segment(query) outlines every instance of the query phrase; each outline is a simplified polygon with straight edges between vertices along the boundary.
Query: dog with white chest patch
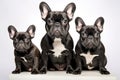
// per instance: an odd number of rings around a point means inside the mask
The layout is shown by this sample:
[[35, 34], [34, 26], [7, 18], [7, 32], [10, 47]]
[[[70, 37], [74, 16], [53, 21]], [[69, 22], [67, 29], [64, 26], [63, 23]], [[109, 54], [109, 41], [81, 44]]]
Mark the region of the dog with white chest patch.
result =
[[71, 62], [72, 56], [74, 52], [73, 51], [73, 42], [72, 38], [69, 33], [69, 23], [72, 19], [76, 8], [75, 4], [73, 3], [68, 4], [63, 11], [52, 11], [48, 5], [47, 3], [43, 2], [41, 2], [39, 7], [40, 9], [42, 19], [44, 20], [46, 24], [45, 27], [47, 32], [44, 37], [43, 37], [41, 42], [42, 54], [42, 58], [44, 62], [44, 64], [40, 71], [42, 73], [46, 73], [48, 69], [49, 70], [57, 70], [61, 71], [62, 70], [66, 70], [66, 73], [71, 73], [73, 70], [71, 66]]
[[39, 49], [33, 44], [31, 40], [32, 40], [33, 37], [34, 39], [35, 31], [36, 29], [34, 25], [29, 26], [29, 27], [26, 32], [18, 32], [14, 26], [10, 25], [8, 28], [9, 35], [12, 40], [13, 40], [13, 44], [15, 49], [14, 50], [15, 59], [16, 69], [11, 73], [16, 74], [17, 74], [24, 71], [28, 71], [32, 73], [30, 74], [38, 74], [41, 67], [40, 64], [41, 66], [41, 55]]
[[76, 59], [77, 67], [74, 71], [73, 73], [76, 74], [80, 74], [82, 70], [82, 69], [89, 70], [99, 70], [101, 74], [110, 74], [105, 67], [107, 63], [107, 60], [105, 54], [105, 50], [104, 46], [100, 40], [100, 34], [103, 30], [104, 19], [103, 17], [99, 17], [95, 22], [94, 25], [86, 25], [82, 19], [83, 18], [78, 17], [75, 19], [76, 29], [77, 31], [80, 35], [80, 39], [79, 39], [77, 44], [75, 48], [76, 55]]

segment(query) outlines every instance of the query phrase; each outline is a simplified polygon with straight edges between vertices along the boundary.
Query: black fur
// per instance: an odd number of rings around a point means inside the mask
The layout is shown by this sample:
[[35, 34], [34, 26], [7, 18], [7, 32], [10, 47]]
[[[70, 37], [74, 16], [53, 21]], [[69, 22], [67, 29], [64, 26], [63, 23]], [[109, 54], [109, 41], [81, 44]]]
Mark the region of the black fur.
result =
[[[76, 74], [80, 74], [83, 68], [84, 71], [84, 69], [87, 70], [99, 70], [101, 74], [110, 74], [105, 67], [107, 63], [107, 60], [105, 54], [105, 50], [104, 46], [100, 40], [100, 33], [102, 32], [103, 28], [104, 21], [103, 17], [100, 17], [96, 20], [94, 25], [86, 25], [82, 19], [83, 18], [77, 17], [75, 21], [76, 25], [76, 29], [79, 34], [80, 34], [80, 38], [77, 43], [76, 48], [75, 46], [76, 58], [77, 68], [75, 69], [73, 73]], [[96, 55], [90, 63], [87, 63], [85, 56], [81, 55], [84, 54], [88, 54], [89, 51], [90, 55]]]
[[14, 26], [10, 25], [8, 28], [9, 35], [12, 40], [13, 40], [13, 44], [15, 49], [14, 50], [15, 59], [16, 69], [11, 73], [15, 74], [19, 73], [23, 71], [29, 71], [33, 74], [38, 74], [40, 69], [41, 62], [40, 58], [41, 60], [41, 55], [39, 49], [33, 44], [31, 40], [34, 36], [35, 32], [35, 27], [36, 26], [32, 25], [28, 28], [26, 32], [17, 32], [17, 31]]
[[[65, 70], [66, 68], [66, 73], [71, 73], [73, 70], [71, 65], [72, 55], [74, 54], [73, 49], [73, 41], [68, 31], [69, 31], [69, 23], [72, 19], [74, 12], [76, 8], [75, 4], [73, 3], [68, 4], [63, 11], [52, 11], [48, 5], [47, 3], [43, 2], [40, 3], [40, 8], [42, 19], [46, 22], [45, 27], [47, 32], [43, 38], [41, 42], [42, 54], [42, 58], [44, 62], [44, 66], [41, 69], [41, 73], [46, 73], [48, 68], [48, 70]], [[56, 52], [52, 51], [54, 48], [54, 46], [53, 45], [55, 41], [53, 41], [57, 38], [57, 39], [61, 39], [61, 43], [65, 48], [65, 50], [61, 51], [60, 55], [59, 56], [59, 57], [54, 56]]]

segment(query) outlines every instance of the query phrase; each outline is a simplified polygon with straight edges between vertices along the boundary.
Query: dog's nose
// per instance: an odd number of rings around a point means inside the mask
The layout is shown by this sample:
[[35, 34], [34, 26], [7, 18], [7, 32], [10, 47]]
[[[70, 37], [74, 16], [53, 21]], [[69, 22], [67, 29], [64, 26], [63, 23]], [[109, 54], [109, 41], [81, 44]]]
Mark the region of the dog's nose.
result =
[[87, 38], [92, 39], [93, 39], [93, 36], [90, 36]]
[[58, 23], [57, 21], [55, 24], [56, 27], [59, 27], [60, 25], [59, 21]]
[[23, 43], [22, 39], [21, 41], [20, 39], [19, 43]]

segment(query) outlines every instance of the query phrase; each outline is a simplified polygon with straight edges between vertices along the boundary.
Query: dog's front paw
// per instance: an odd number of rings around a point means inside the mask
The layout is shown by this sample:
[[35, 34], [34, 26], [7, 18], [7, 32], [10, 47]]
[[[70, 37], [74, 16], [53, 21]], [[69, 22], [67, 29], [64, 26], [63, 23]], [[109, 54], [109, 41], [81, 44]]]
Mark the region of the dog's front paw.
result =
[[106, 70], [101, 70], [100, 73], [103, 74], [107, 75], [111, 73], [110, 72]]
[[106, 75], [110, 74], [109, 70], [108, 72], [106, 68], [101, 68], [100, 71], [101, 74], [105, 74]]
[[66, 72], [67, 73], [72, 73], [73, 72], [73, 68], [69, 65], [68, 67], [67, 65]]
[[18, 74], [22, 71], [19, 69], [17, 69], [11, 72], [14, 74]]
[[82, 69], [78, 68], [74, 70], [73, 73], [73, 74], [77, 75], [75, 74], [81, 74], [81, 70]]
[[46, 74], [47, 72], [47, 67], [43, 66], [40, 70], [40, 74]]
[[31, 72], [31, 74], [39, 74], [40, 73], [38, 69], [33, 69]]

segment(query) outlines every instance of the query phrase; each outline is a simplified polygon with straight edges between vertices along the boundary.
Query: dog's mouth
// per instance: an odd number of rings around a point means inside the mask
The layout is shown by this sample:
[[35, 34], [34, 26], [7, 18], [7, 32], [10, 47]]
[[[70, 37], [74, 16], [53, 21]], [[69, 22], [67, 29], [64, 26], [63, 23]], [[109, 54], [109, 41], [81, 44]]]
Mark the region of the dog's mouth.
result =
[[23, 52], [27, 50], [23, 47], [19, 48], [16, 48], [17, 51], [20, 51]]
[[63, 71], [66, 65], [64, 64], [54, 64], [56, 68], [60, 71]]
[[56, 30], [54, 33], [55, 37], [58, 38], [62, 35], [61, 34], [60, 31]]
[[51, 37], [55, 37], [53, 38], [57, 37], [55, 38], [61, 38], [62, 37], [62, 33], [58, 30], [54, 30], [56, 31], [51, 32]]
[[16, 45], [16, 50], [22, 52], [23, 52], [27, 51], [29, 47], [27, 45], [25, 48], [25, 44], [18, 44], [20, 45]]
[[80, 40], [82, 41], [82, 45], [85, 47], [89, 49], [92, 49], [96, 48], [99, 44], [99, 40], [93, 39], [83, 39], [85, 40]]
[[26, 50], [24, 49], [20, 49], [16, 48], [17, 51], [22, 52], [26, 52]]
[[94, 43], [90, 43], [86, 45], [89, 49], [90, 47], [90, 49], [95, 47]]
[[83, 43], [83, 46], [89, 49], [96, 48], [97, 44], [96, 46], [95, 42], [91, 42], [87, 43]]

